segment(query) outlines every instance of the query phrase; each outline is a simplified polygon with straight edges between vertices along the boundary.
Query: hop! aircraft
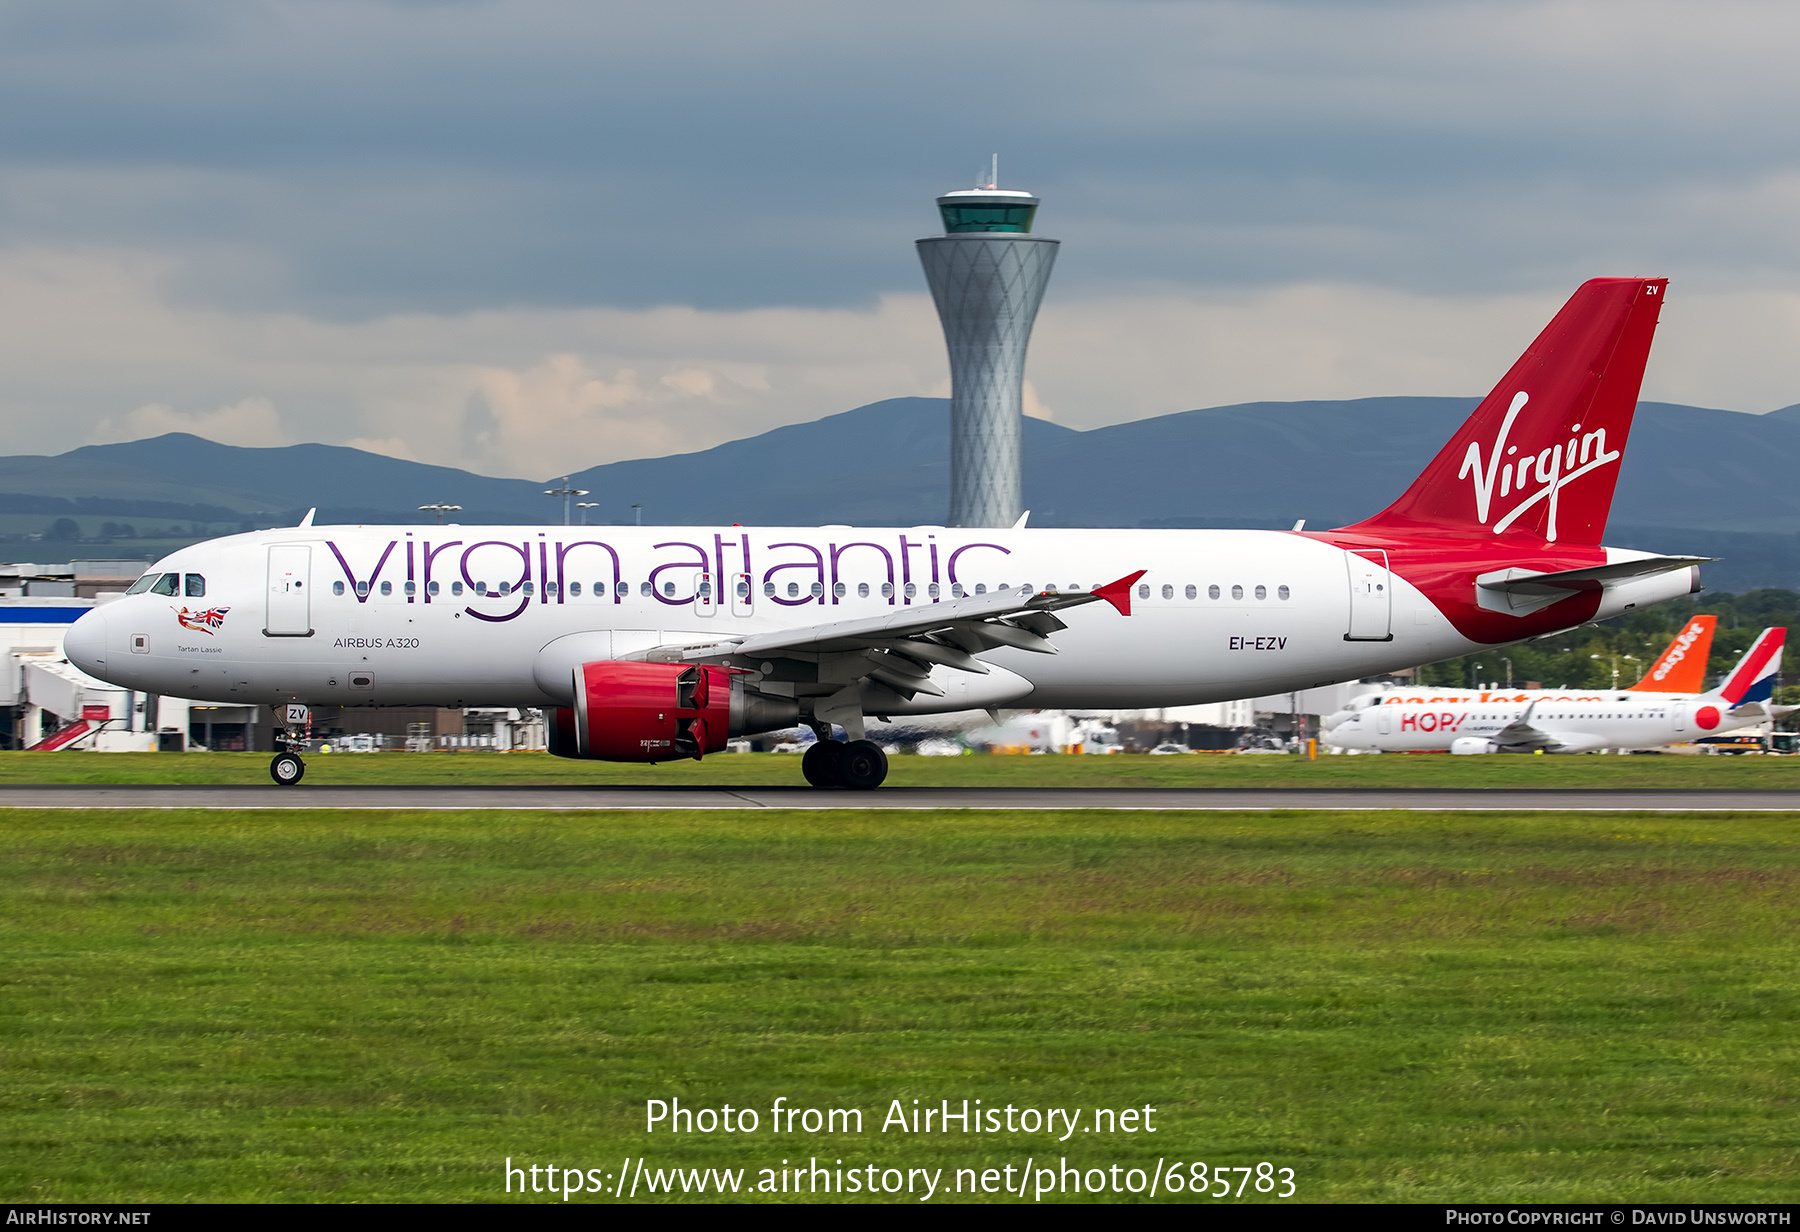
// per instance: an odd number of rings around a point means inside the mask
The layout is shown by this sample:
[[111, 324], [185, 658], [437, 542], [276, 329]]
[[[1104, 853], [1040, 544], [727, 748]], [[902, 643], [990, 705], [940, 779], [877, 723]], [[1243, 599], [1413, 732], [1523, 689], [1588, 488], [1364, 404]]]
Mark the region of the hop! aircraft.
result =
[[[119, 687], [229, 703], [290, 705], [290, 722], [305, 722], [307, 705], [545, 707], [553, 752], [568, 757], [652, 763], [720, 751], [730, 736], [806, 724], [819, 736], [801, 765], [810, 784], [868, 789], [884, 781], [886, 756], [866, 735], [867, 720], [993, 707], [1147, 709], [1283, 692], [1402, 668], [1555, 632], [1697, 590], [1699, 559], [1600, 546], [1667, 280], [1611, 277], [1584, 283], [1400, 499], [1366, 521], [1329, 531], [1112, 530], [796, 527], [322, 527], [310, 525], [231, 536], [176, 551], [145, 574], [122, 599], [84, 615], [66, 634], [65, 654], [82, 669]], [[271, 764], [276, 783], [298, 783], [305, 767], [290, 749]]]
[[1773, 686], [1781, 662], [1785, 628], [1766, 628], [1716, 690], [1696, 696], [1645, 691], [1562, 692], [1519, 696], [1496, 694], [1447, 700], [1436, 704], [1364, 705], [1329, 716], [1324, 723], [1327, 744], [1348, 749], [1386, 751], [1442, 751], [1458, 754], [1505, 753], [1584, 753], [1607, 749], [1633, 749], [1685, 742], [1784, 717], [1795, 708], [1772, 705]]

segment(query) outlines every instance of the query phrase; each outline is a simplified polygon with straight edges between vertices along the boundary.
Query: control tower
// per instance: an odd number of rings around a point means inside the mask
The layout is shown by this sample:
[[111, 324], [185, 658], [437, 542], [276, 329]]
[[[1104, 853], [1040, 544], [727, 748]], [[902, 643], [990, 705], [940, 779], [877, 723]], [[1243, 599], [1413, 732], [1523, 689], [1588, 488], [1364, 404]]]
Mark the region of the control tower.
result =
[[1031, 330], [1054, 263], [1060, 241], [1030, 234], [1039, 199], [1027, 192], [999, 189], [992, 176], [987, 187], [949, 192], [937, 199], [946, 234], [918, 240], [917, 247], [946, 337], [952, 383], [951, 430], [951, 494], [947, 525], [958, 527], [1012, 526], [1022, 514], [1022, 381]]

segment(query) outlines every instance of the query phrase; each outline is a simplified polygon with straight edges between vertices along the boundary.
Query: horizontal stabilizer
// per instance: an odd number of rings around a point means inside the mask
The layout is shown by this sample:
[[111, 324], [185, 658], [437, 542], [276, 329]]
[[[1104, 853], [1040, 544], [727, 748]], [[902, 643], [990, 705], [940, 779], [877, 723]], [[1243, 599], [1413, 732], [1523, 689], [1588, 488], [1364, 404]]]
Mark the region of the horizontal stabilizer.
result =
[[1483, 609], [1519, 616], [1526, 615], [1579, 592], [1601, 589], [1607, 585], [1696, 566], [1716, 558], [1681, 556], [1651, 556], [1562, 571], [1539, 572], [1514, 567], [1480, 575], [1475, 579], [1478, 603]]

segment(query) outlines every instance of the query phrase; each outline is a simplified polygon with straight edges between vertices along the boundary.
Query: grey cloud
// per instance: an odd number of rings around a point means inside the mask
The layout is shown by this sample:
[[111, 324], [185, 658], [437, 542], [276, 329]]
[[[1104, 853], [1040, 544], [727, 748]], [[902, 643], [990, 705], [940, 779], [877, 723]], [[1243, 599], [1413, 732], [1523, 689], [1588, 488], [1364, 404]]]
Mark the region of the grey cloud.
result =
[[12, 6], [0, 20], [0, 243], [136, 246], [178, 256], [169, 292], [191, 302], [351, 318], [508, 305], [862, 305], [921, 284], [908, 241], [932, 228], [931, 196], [965, 182], [990, 148], [1002, 151], [1003, 177], [1044, 194], [1043, 229], [1067, 241], [1056, 290], [1265, 285], [1330, 278], [1430, 292], [1558, 290], [1599, 269], [1667, 272], [1702, 285], [1785, 282], [1800, 272], [1782, 184], [1800, 161], [1788, 119], [1800, 90], [1785, 61], [1800, 19], [1763, 4], [1367, 4], [925, 3], [903, 6], [779, 3], [179, 3], [58, 3]]

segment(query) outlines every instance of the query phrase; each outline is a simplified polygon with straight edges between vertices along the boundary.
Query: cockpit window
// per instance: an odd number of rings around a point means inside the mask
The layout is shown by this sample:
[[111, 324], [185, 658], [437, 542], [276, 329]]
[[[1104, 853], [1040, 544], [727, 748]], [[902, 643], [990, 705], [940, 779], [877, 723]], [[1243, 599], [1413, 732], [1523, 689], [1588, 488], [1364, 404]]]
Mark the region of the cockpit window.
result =
[[185, 596], [198, 598], [206, 595], [206, 583], [203, 575], [190, 573], [185, 576]]
[[148, 573], [139, 577], [128, 589], [125, 593], [129, 595], [144, 593], [152, 586], [159, 576], [154, 573]]
[[176, 596], [179, 589], [180, 573], [163, 573], [149, 588], [147, 592], [163, 596]]

